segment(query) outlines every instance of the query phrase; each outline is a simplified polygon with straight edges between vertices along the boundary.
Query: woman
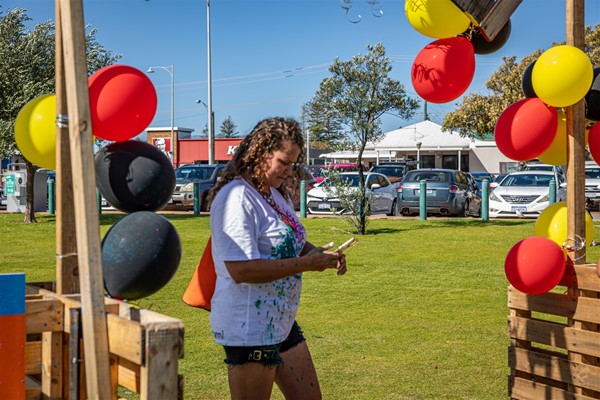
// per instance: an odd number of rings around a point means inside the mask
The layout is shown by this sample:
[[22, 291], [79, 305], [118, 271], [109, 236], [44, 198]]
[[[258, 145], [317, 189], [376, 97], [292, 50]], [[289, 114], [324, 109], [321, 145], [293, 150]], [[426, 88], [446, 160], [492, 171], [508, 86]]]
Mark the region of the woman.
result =
[[232, 399], [269, 399], [275, 382], [287, 399], [320, 400], [321, 392], [314, 365], [301, 330], [295, 319], [300, 298], [302, 273], [308, 271], [323, 271], [327, 269], [337, 269], [339, 275], [346, 273], [345, 255], [335, 252], [324, 252], [329, 246], [317, 247], [306, 241], [305, 230], [295, 214], [285, 183], [292, 174], [294, 164], [302, 159], [303, 138], [298, 123], [292, 119], [270, 118], [258, 123], [237, 149], [222, 178], [211, 192], [212, 199], [210, 218], [213, 256], [217, 275], [216, 289], [211, 303], [211, 325], [215, 341], [224, 347], [228, 369], [228, 379]]

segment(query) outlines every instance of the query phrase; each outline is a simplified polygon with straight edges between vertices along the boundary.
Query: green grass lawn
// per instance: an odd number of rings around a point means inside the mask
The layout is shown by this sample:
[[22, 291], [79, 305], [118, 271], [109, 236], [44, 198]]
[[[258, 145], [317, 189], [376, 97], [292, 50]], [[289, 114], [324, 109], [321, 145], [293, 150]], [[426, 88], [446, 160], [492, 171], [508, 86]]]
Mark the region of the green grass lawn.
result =
[[[298, 318], [306, 336], [316, 365], [325, 399], [411, 399], [505, 399], [507, 395], [507, 314], [507, 283], [503, 267], [506, 254], [516, 242], [534, 234], [535, 221], [509, 220], [443, 219], [422, 221], [415, 219], [375, 219], [369, 222], [367, 235], [358, 237], [360, 243], [347, 252], [348, 274], [340, 277], [334, 271], [304, 274], [303, 298]], [[168, 214], [180, 234], [183, 248], [182, 260], [176, 276], [159, 292], [138, 302], [144, 307], [183, 320], [185, 327], [185, 356], [180, 362], [180, 371], [185, 377], [184, 399], [229, 399], [223, 350], [213, 342], [210, 332], [208, 312], [186, 306], [180, 298], [196, 266], [209, 234], [209, 217], [178, 214]], [[26, 272], [28, 281], [54, 281], [55, 221], [53, 216], [38, 214], [39, 223], [24, 225], [20, 214], [0, 214], [0, 272]], [[321, 245], [330, 241], [340, 244], [354, 234], [347, 231], [348, 223], [336, 218], [304, 219], [310, 242]], [[104, 215], [100, 217], [102, 236], [122, 214]], [[600, 247], [592, 247], [588, 252], [587, 260], [595, 263], [600, 255]], [[275, 388], [273, 399], [284, 399]]]

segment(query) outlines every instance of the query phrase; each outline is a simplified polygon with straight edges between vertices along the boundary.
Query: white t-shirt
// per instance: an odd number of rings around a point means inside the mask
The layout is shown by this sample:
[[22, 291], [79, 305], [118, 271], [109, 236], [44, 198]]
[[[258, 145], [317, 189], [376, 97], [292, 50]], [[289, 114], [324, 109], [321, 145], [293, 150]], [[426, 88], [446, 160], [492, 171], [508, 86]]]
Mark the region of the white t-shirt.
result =
[[210, 219], [213, 257], [217, 276], [215, 292], [212, 298], [210, 320], [215, 342], [221, 345], [234, 346], [250, 346], [271, 345], [284, 341], [289, 333], [296, 316], [299, 303], [302, 283], [300, 274], [295, 275], [271, 282], [255, 284], [249, 283], [234, 283], [225, 266], [225, 261], [241, 261], [259, 259], [277, 259], [298, 257], [307, 239], [304, 228], [298, 219], [292, 207], [275, 188], [271, 188], [271, 193], [281, 212], [285, 213], [289, 223], [285, 223], [279, 214], [262, 196], [257, 190], [242, 178], [237, 178], [225, 185], [218, 193], [211, 206]]

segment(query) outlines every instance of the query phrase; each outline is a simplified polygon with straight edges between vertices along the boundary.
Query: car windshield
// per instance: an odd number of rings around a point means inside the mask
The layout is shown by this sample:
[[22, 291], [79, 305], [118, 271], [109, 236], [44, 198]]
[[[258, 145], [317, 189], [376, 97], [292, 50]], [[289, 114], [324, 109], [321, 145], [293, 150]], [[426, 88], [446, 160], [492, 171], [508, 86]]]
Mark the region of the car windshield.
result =
[[600, 179], [600, 168], [586, 168], [585, 171], [585, 177], [589, 179]]
[[201, 180], [209, 180], [211, 177], [215, 168], [214, 166], [197, 166], [193, 167], [181, 167], [176, 169], [176, 179]]
[[335, 170], [338, 172], [343, 172], [344, 170], [344, 168], [339, 168], [327, 167], [323, 167], [325, 168], [321, 168], [317, 169], [313, 175], [315, 177], [326, 177], [326, 176], [330, 171]]
[[450, 182], [450, 175], [448, 172], [438, 171], [417, 171], [412, 173], [407, 174], [405, 178], [405, 182], [419, 182], [423, 180], [430, 182]]
[[500, 186], [508, 186], [513, 187], [517, 186], [522, 187], [548, 187], [551, 180], [555, 177], [552, 175], [528, 174], [519, 174], [517, 175], [509, 175], [501, 182]]
[[471, 174], [476, 181], [481, 181], [484, 179], [492, 180], [492, 175], [487, 173], [471, 173]]
[[[341, 175], [340, 178], [341, 180], [347, 182], [345, 183], [351, 187], [359, 187], [359, 178], [358, 174], [354, 174], [352, 175]], [[321, 186], [335, 186], [333, 182], [329, 179], [325, 179], [321, 184]], [[365, 180], [367, 180], [366, 174], [365, 176]]]
[[394, 177], [399, 176], [403, 176], [404, 167], [386, 167], [378, 166], [373, 168], [373, 171], [389, 176], [393, 176]]

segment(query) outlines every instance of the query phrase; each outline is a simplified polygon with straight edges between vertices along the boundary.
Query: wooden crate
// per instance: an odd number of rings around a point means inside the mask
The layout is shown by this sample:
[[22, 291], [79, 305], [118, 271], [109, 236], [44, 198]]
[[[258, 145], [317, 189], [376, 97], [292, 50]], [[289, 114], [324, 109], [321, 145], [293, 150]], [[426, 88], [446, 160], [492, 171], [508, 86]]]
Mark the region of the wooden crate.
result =
[[[107, 298], [105, 302], [107, 321], [112, 389], [112, 398], [116, 399], [119, 385], [139, 394], [141, 399], [183, 399], [183, 378], [178, 373], [178, 360], [183, 357], [183, 344], [184, 326], [183, 321], [144, 309], [138, 309], [126, 303]], [[60, 295], [53, 292], [51, 284], [28, 284], [26, 299], [26, 399], [49, 399], [86, 398], [85, 378], [79, 317], [81, 306], [78, 295]]]
[[508, 304], [510, 311], [508, 322], [508, 331], [511, 342], [508, 351], [508, 362], [511, 372], [509, 379], [509, 398], [514, 399], [562, 399], [583, 400], [600, 399], [600, 279], [596, 274], [596, 264], [573, 266], [558, 287], [551, 292], [540, 295], [527, 295], [510, 286], [508, 290]]

